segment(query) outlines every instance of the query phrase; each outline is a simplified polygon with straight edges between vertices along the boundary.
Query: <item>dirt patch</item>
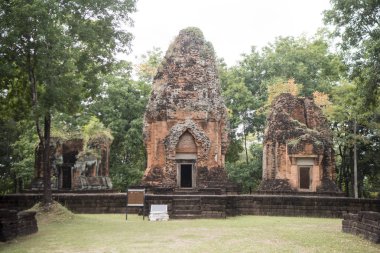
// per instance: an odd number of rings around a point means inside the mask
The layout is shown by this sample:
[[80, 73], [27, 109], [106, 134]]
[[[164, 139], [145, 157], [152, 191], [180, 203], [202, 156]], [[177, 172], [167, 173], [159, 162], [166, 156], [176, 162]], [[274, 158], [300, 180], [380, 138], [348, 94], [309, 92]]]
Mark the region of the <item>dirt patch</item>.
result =
[[61, 205], [61, 204], [55, 201], [53, 201], [48, 210], [46, 210], [41, 202], [39, 202], [36, 204], [31, 208], [28, 210], [36, 211], [36, 217], [38, 224], [47, 224], [53, 222], [57, 222], [61, 223], [65, 222], [74, 218], [74, 214], [65, 207]]

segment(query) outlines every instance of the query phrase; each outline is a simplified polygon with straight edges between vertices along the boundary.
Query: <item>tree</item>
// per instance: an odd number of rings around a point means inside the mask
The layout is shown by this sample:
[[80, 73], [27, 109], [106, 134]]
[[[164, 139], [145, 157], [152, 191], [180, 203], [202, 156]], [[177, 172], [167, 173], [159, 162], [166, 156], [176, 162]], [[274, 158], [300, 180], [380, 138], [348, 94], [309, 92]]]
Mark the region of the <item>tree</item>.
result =
[[[230, 138], [238, 139], [242, 136], [244, 147], [246, 164], [249, 163], [247, 136], [251, 133], [256, 133], [261, 131], [261, 115], [257, 114], [256, 110], [258, 107], [257, 102], [251, 92], [242, 81], [242, 79], [237, 76], [236, 69], [233, 68], [229, 69], [221, 61], [219, 64], [219, 71], [221, 79], [222, 92], [229, 114], [230, 126], [232, 130]], [[234, 141], [233, 144], [238, 144], [238, 141]], [[226, 158], [230, 158], [229, 153]], [[239, 149], [230, 149], [235, 151]]]
[[104, 85], [102, 89], [101, 95], [97, 96], [87, 113], [91, 115], [96, 115], [107, 127], [111, 129], [114, 139], [111, 148], [110, 167], [110, 171], [114, 187], [124, 191], [127, 186], [137, 184], [141, 179], [146, 166], [146, 159], [145, 148], [143, 144], [143, 116], [149, 96], [151, 85], [141, 81], [133, 81], [131, 78], [131, 68], [129, 64], [124, 62], [116, 65], [112, 71], [103, 78]]
[[345, 55], [345, 61], [350, 66], [351, 80], [358, 78], [360, 82], [359, 90], [367, 105], [370, 104], [374, 105], [379, 102], [380, 76], [380, 11], [380, 2], [377, 0], [331, 0], [332, 9], [325, 11], [325, 23], [330, 24], [335, 26], [335, 36], [341, 39], [340, 45]]
[[139, 80], [148, 84], [152, 84], [155, 76], [159, 67], [160, 66], [163, 59], [163, 53], [161, 49], [153, 46], [153, 50], [148, 50], [146, 54], [141, 55], [140, 59], [140, 63], [136, 65], [136, 69], [137, 75]]
[[242, 60], [239, 65], [239, 74], [248, 88], [258, 100], [265, 101], [267, 97], [267, 86], [274, 83], [277, 80], [285, 80], [294, 79], [296, 83], [303, 83], [303, 92], [299, 95], [309, 96], [316, 90], [323, 92], [328, 92], [340, 78], [341, 72], [344, 68], [339, 55], [329, 52], [329, 42], [323, 32], [319, 32], [314, 38], [309, 39], [303, 36], [298, 38], [292, 37], [278, 37], [272, 45], [272, 42], [259, 51], [253, 46], [250, 54], [244, 55]]
[[378, 175], [377, 171], [380, 166], [379, 159], [374, 154], [379, 151], [379, 135], [378, 131], [379, 127], [379, 122], [376, 116], [379, 112], [374, 112], [365, 106], [364, 99], [357, 95], [358, 86], [354, 83], [342, 82], [339, 86], [335, 87], [332, 93], [332, 104], [326, 108], [326, 112], [332, 124], [334, 133], [334, 140], [336, 147], [338, 159], [337, 158], [338, 170], [338, 186], [345, 191], [347, 195], [352, 195], [356, 197], [364, 196], [369, 189], [376, 190], [368, 184], [364, 185], [366, 179], [371, 178], [373, 183]]
[[11, 146], [12, 151], [11, 164], [11, 172], [15, 182], [15, 191], [18, 192], [23, 189], [24, 184], [30, 182], [34, 174], [35, 154], [35, 149], [38, 143], [38, 137], [37, 137], [33, 123], [33, 121], [20, 121], [16, 126], [16, 132], [21, 133], [18, 139]]
[[295, 79], [290, 79], [286, 82], [280, 80], [268, 86], [268, 99], [266, 104], [269, 106], [276, 97], [282, 93], [289, 93], [293, 95], [294, 96], [298, 96], [303, 89], [302, 88], [302, 84], [296, 84], [294, 80]]
[[243, 189], [242, 190], [247, 193], [250, 192], [258, 187], [261, 181], [262, 171], [262, 157], [263, 149], [261, 144], [256, 143], [252, 143], [249, 148], [249, 153], [250, 159], [248, 165], [244, 160], [246, 159], [238, 160], [233, 162], [227, 161], [226, 164], [226, 170], [227, 168], [229, 178], [235, 182], [241, 184]]
[[[125, 30], [125, 24], [131, 22], [129, 14], [135, 10], [135, 0], [117, 1], [107, 0], [81, 1], [21, 0], [19, 1], [1, 1], [0, 6], [0, 25], [2, 29], [0, 39], [0, 66], [1, 80], [23, 80], [19, 84], [30, 91], [31, 97], [32, 113], [43, 154], [44, 182], [44, 202], [47, 209], [52, 200], [49, 155], [51, 120], [52, 115], [55, 111], [73, 113], [79, 109], [83, 101], [96, 94], [99, 84], [98, 74], [106, 72], [115, 60], [114, 53], [120, 51], [127, 51], [131, 38], [131, 34]], [[2, 93], [5, 90], [2, 81]]]

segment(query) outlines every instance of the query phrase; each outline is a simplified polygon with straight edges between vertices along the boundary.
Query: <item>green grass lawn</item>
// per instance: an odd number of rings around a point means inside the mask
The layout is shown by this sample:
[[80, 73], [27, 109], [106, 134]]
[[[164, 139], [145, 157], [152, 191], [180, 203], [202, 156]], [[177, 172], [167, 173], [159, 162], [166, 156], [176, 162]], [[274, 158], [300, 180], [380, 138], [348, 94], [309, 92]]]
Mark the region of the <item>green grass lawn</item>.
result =
[[324, 252], [380, 252], [380, 245], [376, 245], [358, 237], [341, 232], [341, 219], [303, 218], [276, 217], [256, 216], [244, 216], [222, 219], [172, 220], [165, 222], [150, 222], [135, 215], [129, 215], [127, 223], [123, 214], [106, 214], [100, 215], [80, 214], [65, 222], [54, 222], [39, 225], [39, 232], [33, 235], [19, 238], [7, 243], [0, 243], [0, 252], [101, 252], [173, 252], [177, 253], [192, 252]]

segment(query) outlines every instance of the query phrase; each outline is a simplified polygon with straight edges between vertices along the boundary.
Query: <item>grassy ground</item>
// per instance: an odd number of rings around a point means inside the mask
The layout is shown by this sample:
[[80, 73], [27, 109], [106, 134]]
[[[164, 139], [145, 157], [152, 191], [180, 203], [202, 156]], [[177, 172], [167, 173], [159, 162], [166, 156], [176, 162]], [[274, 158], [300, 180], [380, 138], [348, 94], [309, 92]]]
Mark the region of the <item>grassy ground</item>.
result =
[[22, 237], [7, 243], [0, 243], [0, 252], [95, 252], [176, 252], [180, 253], [189, 252], [321, 252], [380, 252], [380, 245], [376, 245], [355, 236], [341, 232], [341, 219], [300, 218], [253, 216], [244, 216], [217, 220], [213, 219], [185, 220], [172, 220], [168, 222], [150, 222], [135, 215], [129, 215], [126, 223], [124, 215], [112, 214], [97, 215], [83, 214], [63, 222], [40, 223], [38, 233], [30, 236]]

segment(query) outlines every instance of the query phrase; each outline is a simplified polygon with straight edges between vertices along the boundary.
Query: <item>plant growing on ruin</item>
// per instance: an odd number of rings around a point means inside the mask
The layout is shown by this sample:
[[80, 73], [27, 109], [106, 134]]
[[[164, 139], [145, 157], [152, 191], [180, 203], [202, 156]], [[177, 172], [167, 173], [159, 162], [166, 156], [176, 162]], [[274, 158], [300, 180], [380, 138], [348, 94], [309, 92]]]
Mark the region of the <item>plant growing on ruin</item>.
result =
[[92, 116], [87, 124], [82, 127], [83, 147], [83, 151], [78, 154], [78, 157], [93, 156], [99, 159], [101, 155], [99, 152], [101, 151], [96, 147], [99, 145], [112, 143], [114, 138], [111, 133], [111, 130], [105, 127], [96, 116]]

